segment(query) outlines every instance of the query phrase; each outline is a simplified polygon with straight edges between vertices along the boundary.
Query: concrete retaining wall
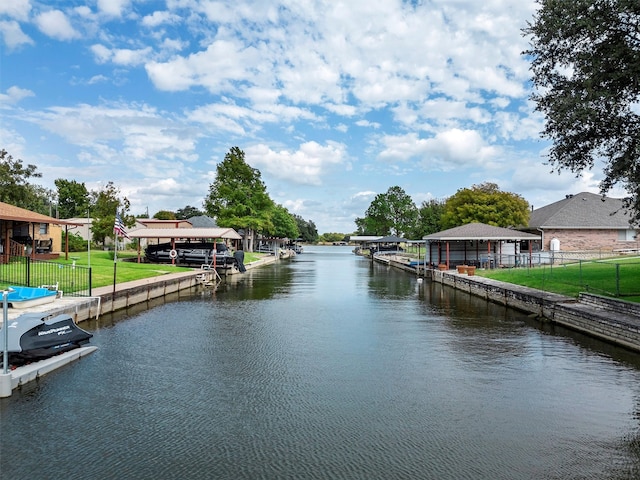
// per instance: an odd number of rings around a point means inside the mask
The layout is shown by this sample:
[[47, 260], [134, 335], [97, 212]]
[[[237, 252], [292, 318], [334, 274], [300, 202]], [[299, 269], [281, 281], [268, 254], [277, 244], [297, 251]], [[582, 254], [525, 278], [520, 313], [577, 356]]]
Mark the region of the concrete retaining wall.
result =
[[[71, 315], [76, 323], [84, 321], [102, 314], [108, 313], [138, 305], [173, 294], [195, 288], [203, 285], [202, 275], [209, 275], [211, 280], [215, 274], [211, 271], [193, 270], [194, 271], [175, 273], [129, 282], [117, 284], [114, 292], [113, 286], [103, 287], [94, 289], [90, 298], [76, 298], [73, 303], [59, 306], [54, 313], [65, 313]], [[269, 256], [246, 265], [247, 270], [277, 262], [278, 258], [274, 256]]]
[[573, 298], [476, 276], [461, 275], [451, 271], [430, 270], [429, 275], [432, 280], [469, 293], [493, 302], [535, 315], [543, 321], [549, 321], [580, 332], [633, 350], [640, 351], [640, 304], [582, 292], [577, 300]]

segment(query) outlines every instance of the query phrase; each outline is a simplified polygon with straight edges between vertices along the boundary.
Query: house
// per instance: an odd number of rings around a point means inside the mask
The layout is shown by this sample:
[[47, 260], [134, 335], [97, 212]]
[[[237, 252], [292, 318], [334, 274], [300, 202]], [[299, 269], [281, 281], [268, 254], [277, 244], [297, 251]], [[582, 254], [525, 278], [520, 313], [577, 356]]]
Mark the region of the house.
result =
[[579, 251], [598, 250], [608, 252], [628, 250], [637, 250], [639, 241], [638, 234], [638, 229], [630, 225], [631, 216], [625, 211], [622, 199], [604, 197], [600, 195], [586, 192], [573, 195], [567, 195], [564, 199], [532, 211], [526, 231], [542, 235], [542, 250], [551, 251]]
[[62, 238], [62, 227], [69, 228], [73, 223], [30, 211], [7, 203], [0, 202], [0, 253], [3, 262], [9, 256], [27, 256], [44, 259], [57, 257], [63, 251]]
[[[93, 218], [87, 217], [74, 217], [65, 219], [63, 220], [73, 225], [69, 227], [69, 234], [73, 235], [76, 234], [86, 241], [93, 238], [91, 230], [93, 223]], [[136, 219], [136, 223], [131, 229], [145, 228], [148, 224], [149, 219]], [[113, 239], [114, 238], [106, 237], [104, 243], [105, 246], [111, 246], [115, 243]], [[166, 228], [172, 228], [176, 221], [171, 221], [171, 226], [167, 227], [165, 223], [162, 225]]]

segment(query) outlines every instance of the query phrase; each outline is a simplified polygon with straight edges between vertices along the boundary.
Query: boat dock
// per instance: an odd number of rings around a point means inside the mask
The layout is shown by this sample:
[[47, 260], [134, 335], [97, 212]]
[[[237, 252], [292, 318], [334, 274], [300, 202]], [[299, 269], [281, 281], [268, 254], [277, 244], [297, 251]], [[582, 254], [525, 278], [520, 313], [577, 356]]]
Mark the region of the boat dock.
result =
[[[180, 272], [128, 282], [93, 289], [91, 297], [61, 296], [50, 303], [35, 305], [25, 309], [11, 308], [7, 310], [8, 322], [26, 313], [41, 313], [48, 315], [66, 314], [72, 317], [76, 324], [104, 314], [138, 305], [185, 290], [197, 287], [205, 287], [215, 282], [215, 272], [211, 270], [194, 270], [190, 272]], [[13, 389], [17, 388], [71, 362], [79, 359], [95, 351], [97, 346], [85, 346], [56, 356], [13, 369], [4, 375], [0, 369], [0, 398], [10, 396]], [[247, 270], [276, 262], [278, 256], [268, 256], [246, 265]]]

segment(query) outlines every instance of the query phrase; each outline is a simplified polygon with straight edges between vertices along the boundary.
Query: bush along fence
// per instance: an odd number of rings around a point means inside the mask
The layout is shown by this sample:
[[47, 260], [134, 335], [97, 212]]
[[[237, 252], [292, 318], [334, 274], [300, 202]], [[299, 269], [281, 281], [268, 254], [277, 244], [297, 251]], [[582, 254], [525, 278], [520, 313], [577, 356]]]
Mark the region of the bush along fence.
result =
[[17, 256], [2, 256], [4, 262], [0, 264], [0, 283], [8, 285], [35, 287], [48, 286], [64, 292], [68, 296], [91, 296], [91, 268], [80, 266], [63, 264], [39, 260], [34, 260], [29, 257]]

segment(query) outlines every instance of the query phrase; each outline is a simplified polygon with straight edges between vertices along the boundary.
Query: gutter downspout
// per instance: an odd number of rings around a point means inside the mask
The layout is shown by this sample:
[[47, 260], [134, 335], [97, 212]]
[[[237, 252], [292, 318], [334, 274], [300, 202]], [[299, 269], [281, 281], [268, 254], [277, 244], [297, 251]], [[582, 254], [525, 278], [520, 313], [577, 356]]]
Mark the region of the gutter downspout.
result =
[[545, 251], [544, 246], [544, 230], [541, 228], [536, 228], [541, 234], [541, 251]]

